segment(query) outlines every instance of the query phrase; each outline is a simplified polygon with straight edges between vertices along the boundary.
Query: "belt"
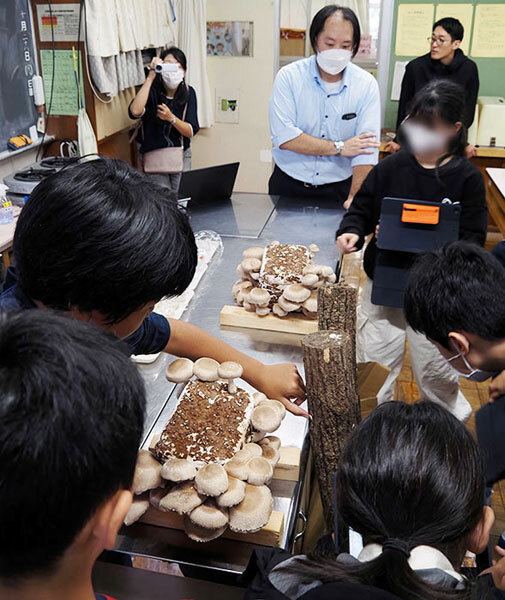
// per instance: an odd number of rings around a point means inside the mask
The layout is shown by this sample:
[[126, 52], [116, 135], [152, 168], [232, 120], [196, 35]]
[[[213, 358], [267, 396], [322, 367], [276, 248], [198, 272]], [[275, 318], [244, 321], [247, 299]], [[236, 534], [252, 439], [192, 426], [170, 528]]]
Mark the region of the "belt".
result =
[[[302, 182], [304, 187], [312, 189], [317, 189], [318, 187], [322, 187], [322, 185], [316, 185], [305, 182]], [[325, 185], [329, 185], [327, 184], [322, 184]]]

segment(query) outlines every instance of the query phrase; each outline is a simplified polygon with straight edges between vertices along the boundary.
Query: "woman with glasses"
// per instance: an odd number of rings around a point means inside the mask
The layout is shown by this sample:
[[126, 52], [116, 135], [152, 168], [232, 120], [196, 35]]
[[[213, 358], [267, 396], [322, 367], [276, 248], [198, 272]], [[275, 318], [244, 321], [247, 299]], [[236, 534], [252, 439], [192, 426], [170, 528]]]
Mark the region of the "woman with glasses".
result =
[[[411, 102], [417, 92], [429, 82], [435, 79], [448, 79], [460, 85], [465, 91], [465, 109], [463, 123], [467, 129], [473, 124], [479, 87], [478, 69], [476, 63], [466, 56], [460, 48], [464, 33], [464, 29], [460, 21], [451, 17], [446, 17], [434, 23], [432, 34], [428, 39], [431, 48], [430, 52], [409, 62], [406, 68], [402, 83], [398, 112], [396, 130], [398, 130], [408, 114]], [[401, 140], [396, 139], [386, 145], [386, 151], [393, 152], [399, 150]], [[468, 145], [466, 153], [468, 158], [474, 154], [474, 148]]]

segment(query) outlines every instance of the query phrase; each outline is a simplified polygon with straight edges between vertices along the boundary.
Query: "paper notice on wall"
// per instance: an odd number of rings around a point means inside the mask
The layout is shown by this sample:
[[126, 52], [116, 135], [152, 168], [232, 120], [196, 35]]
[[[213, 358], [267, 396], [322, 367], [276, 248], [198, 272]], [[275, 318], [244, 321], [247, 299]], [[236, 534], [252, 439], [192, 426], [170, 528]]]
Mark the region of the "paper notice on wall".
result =
[[432, 31], [434, 8], [434, 4], [401, 4], [398, 6], [395, 51], [396, 56], [419, 56], [427, 53], [430, 48], [428, 39]]
[[460, 4], [439, 4], [437, 7], [435, 20], [437, 21], [443, 18], [450, 17], [458, 19], [462, 24], [464, 28], [464, 38], [460, 46], [465, 54], [469, 53], [473, 15], [474, 5], [468, 3]]
[[480, 4], [476, 7], [471, 54], [474, 57], [505, 57], [505, 2], [500, 4]]
[[369, 34], [362, 34], [361, 37], [360, 43], [358, 51], [356, 55], [357, 57], [366, 58], [370, 58], [372, 55], [372, 36]]
[[[79, 106], [78, 101], [78, 95], [72, 50], [54, 50], [54, 78], [53, 75], [53, 54], [52, 50], [43, 50], [40, 50], [40, 61], [47, 109], [53, 115], [77, 115]], [[81, 58], [79, 52], [81, 97], [84, 105], [84, 93], [82, 76], [83, 72]], [[54, 80], [54, 90], [51, 95], [51, 87]]]
[[[78, 37], [79, 14], [80, 8], [80, 4], [61, 4], [51, 3], [51, 7], [47, 4], [37, 4], [37, 16], [40, 42], [51, 42], [54, 34], [54, 41], [77, 41]], [[80, 39], [84, 39], [82, 33], [82, 24]]]
[[403, 78], [408, 61], [396, 61], [394, 66], [393, 79], [391, 91], [391, 101], [399, 101], [401, 92], [401, 86]]
[[225, 123], [239, 123], [239, 88], [216, 88], [216, 122]]

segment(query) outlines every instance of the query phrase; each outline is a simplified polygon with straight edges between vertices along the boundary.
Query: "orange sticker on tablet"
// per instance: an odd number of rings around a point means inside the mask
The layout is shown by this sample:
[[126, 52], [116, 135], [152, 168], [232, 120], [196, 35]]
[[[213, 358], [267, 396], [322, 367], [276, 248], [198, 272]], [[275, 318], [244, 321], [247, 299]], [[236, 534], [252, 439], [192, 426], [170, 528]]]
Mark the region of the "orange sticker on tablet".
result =
[[435, 225], [439, 223], [440, 207], [415, 204], [404, 203], [403, 206], [401, 221], [405, 223], [426, 224]]

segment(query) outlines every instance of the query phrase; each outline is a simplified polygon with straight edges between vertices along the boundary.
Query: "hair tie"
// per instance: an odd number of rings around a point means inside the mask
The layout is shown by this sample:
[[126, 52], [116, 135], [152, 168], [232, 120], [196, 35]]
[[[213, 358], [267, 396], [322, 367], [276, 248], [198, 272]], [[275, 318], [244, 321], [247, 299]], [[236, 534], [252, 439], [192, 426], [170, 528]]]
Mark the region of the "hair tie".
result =
[[409, 558], [411, 554], [408, 542], [395, 538], [389, 538], [383, 542], [382, 546], [383, 550], [389, 549], [390, 550], [395, 550], [402, 553], [408, 558]]

